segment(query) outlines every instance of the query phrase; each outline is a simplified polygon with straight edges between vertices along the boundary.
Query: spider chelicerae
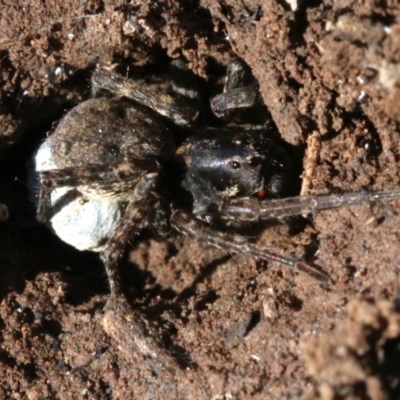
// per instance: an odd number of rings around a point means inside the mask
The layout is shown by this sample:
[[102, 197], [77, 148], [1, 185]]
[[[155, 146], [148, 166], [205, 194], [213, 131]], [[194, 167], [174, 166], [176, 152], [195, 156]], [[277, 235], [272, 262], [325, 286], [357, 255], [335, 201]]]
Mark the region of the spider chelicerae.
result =
[[[174, 85], [174, 94], [157, 93], [150, 88], [105, 70], [97, 69], [92, 76], [93, 91], [106, 90], [119, 98], [100, 97], [85, 101], [68, 112], [41, 147], [35, 157], [40, 183], [38, 198], [38, 214], [40, 219], [49, 224], [58, 236], [78, 249], [100, 251], [109, 280], [111, 293], [109, 304], [122, 295], [118, 265], [127, 242], [136, 232], [149, 227], [162, 237], [172, 230], [229, 251], [272, 261], [309, 274], [321, 281], [329, 279], [323, 271], [301, 260], [286, 256], [269, 248], [263, 248], [235, 232], [238, 228], [269, 219], [314, 212], [319, 210], [400, 197], [400, 191], [347, 193], [324, 196], [309, 196], [287, 197], [289, 183], [293, 174], [291, 158], [272, 133], [272, 128], [230, 124], [220, 127], [197, 130], [192, 127], [199, 113], [199, 109], [195, 79], [191, 76], [182, 87], [179, 82]], [[224, 92], [211, 100], [211, 107], [217, 115], [229, 113], [231, 109], [253, 106], [257, 97], [255, 88], [243, 85], [244, 66], [239, 60], [229, 66]], [[183, 76], [188, 75], [187, 67], [180, 61], [175, 61], [172, 66]], [[175, 125], [179, 125], [186, 134], [175, 135]]]

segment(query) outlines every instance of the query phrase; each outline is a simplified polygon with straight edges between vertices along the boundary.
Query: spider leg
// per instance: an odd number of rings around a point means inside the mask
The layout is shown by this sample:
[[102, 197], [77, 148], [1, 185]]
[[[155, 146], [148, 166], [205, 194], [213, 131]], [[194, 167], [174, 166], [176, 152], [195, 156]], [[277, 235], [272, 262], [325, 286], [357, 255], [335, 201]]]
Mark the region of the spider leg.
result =
[[216, 247], [223, 248], [236, 253], [253, 256], [259, 258], [270, 261], [274, 261], [290, 268], [296, 271], [302, 271], [322, 282], [326, 282], [330, 279], [327, 274], [311, 265], [293, 258], [286, 257], [268, 248], [263, 247], [261, 248], [255, 244], [248, 243], [247, 238], [234, 234], [228, 234], [224, 232], [219, 232], [195, 218], [181, 211], [175, 211], [171, 217], [171, 225], [178, 231], [193, 238], [204, 241]]
[[119, 268], [119, 263], [122, 255], [125, 249], [126, 244], [136, 231], [138, 232], [147, 226], [149, 217], [152, 211], [154, 200], [150, 195], [137, 200], [132, 201], [128, 204], [123, 217], [117, 226], [113, 234], [106, 243], [101, 255], [101, 258], [104, 263], [110, 286], [111, 295], [122, 295]]
[[136, 351], [135, 346], [144, 355], [160, 359], [163, 365], [171, 363], [171, 358], [162, 348], [162, 344], [153, 336], [151, 326], [147, 324], [140, 312], [132, 308], [126, 300], [121, 287], [120, 262], [127, 243], [134, 234], [147, 226], [154, 210], [155, 204], [159, 199], [152, 192], [155, 180], [155, 176], [153, 180], [149, 179], [138, 182], [132, 201], [128, 204], [123, 217], [118, 224], [113, 234], [107, 242], [101, 254], [101, 258], [104, 264], [108, 279], [111, 293], [105, 309], [103, 320], [103, 326], [106, 332], [118, 342], [126, 351], [132, 353]]
[[117, 94], [117, 95], [126, 97], [146, 106], [158, 113], [170, 119], [179, 125], [187, 125], [193, 122], [198, 117], [198, 111], [190, 105], [184, 97], [174, 97], [167, 94], [158, 93], [150, 88], [143, 85], [139, 82], [132, 81], [122, 77], [109, 71], [97, 69], [92, 76], [92, 85], [94, 89], [104, 89]]
[[313, 213], [321, 210], [368, 203], [380, 200], [400, 199], [400, 189], [391, 191], [366, 192], [360, 192], [337, 194], [318, 196], [301, 196], [263, 201], [256, 198], [249, 198], [230, 199], [221, 204], [220, 209], [223, 219], [237, 220], [239, 218], [245, 221], [251, 221], [264, 220], [307, 213]]
[[45, 223], [51, 220], [52, 217], [59, 212], [66, 206], [71, 202], [78, 198], [81, 194], [78, 190], [74, 189], [69, 191], [60, 197], [54, 203], [51, 199], [51, 190], [45, 190], [44, 188], [40, 188], [38, 202], [37, 218], [40, 222]]
[[187, 63], [183, 59], [179, 58], [170, 62], [169, 67], [168, 74], [171, 80], [173, 91], [178, 94], [184, 97], [189, 101], [192, 100], [192, 106], [198, 109], [199, 107], [199, 99], [200, 95], [199, 90], [199, 82], [197, 78], [193, 73], [188, 67]]
[[223, 91], [224, 93], [245, 86], [245, 82], [246, 66], [243, 61], [237, 59], [228, 64], [227, 69], [226, 75], [226, 79]]
[[257, 92], [254, 87], [245, 85], [244, 78], [245, 78], [246, 68], [245, 64], [239, 60], [235, 60], [227, 66], [227, 78], [224, 87], [223, 93], [216, 96], [210, 101], [211, 108], [215, 115], [221, 117], [225, 115], [227, 111], [234, 109], [252, 107], [255, 103], [257, 99]]
[[103, 192], [108, 190], [111, 193], [115, 193], [115, 197], [121, 196], [123, 192], [130, 188], [134, 188], [136, 183], [142, 175], [151, 176], [160, 168], [155, 160], [133, 160], [128, 162], [105, 167], [96, 165], [91, 165], [83, 167], [73, 167], [43, 171], [39, 172], [40, 180], [40, 186], [38, 201], [38, 209], [37, 213], [40, 221], [49, 221], [52, 215], [69, 200], [73, 200], [69, 192], [56, 201], [53, 205], [51, 199], [51, 194], [54, 189], [64, 187], [76, 188], [80, 186], [89, 185], [93, 186], [95, 192], [95, 187]]
[[51, 191], [53, 190], [48, 190], [45, 188], [40, 186], [38, 196], [37, 217], [39, 221], [45, 223], [50, 220], [52, 215], [51, 198]]
[[94, 165], [89, 165], [82, 167], [68, 167], [60, 169], [53, 169], [40, 172], [40, 181], [41, 185], [48, 189], [52, 189], [65, 186], [72, 187], [95, 184], [104, 184], [133, 179], [137, 179], [147, 173], [157, 172], [159, 168], [158, 163], [154, 160], [129, 160], [131, 161], [108, 166]]
[[251, 87], [243, 87], [234, 89], [216, 96], [211, 100], [211, 108], [215, 115], [219, 116], [223, 116], [225, 112], [234, 109], [250, 107], [254, 105], [257, 97], [257, 93], [255, 89]]

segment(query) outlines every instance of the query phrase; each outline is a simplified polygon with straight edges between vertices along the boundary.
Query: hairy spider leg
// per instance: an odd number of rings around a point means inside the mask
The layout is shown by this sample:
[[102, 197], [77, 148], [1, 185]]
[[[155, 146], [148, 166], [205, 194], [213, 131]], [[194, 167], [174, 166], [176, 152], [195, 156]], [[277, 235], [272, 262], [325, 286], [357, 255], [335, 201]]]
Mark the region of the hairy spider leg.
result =
[[400, 199], [400, 188], [392, 191], [383, 191], [371, 192], [367, 191], [361, 192], [314, 196], [300, 196], [262, 201], [256, 198], [246, 198], [230, 199], [221, 204], [220, 212], [222, 213], [222, 218], [227, 219], [235, 220], [239, 218], [249, 221], [265, 220], [307, 213], [313, 213], [317, 211], [345, 206], [357, 205], [369, 203], [380, 200], [387, 200]]
[[234, 234], [229, 234], [217, 231], [210, 226], [187, 214], [177, 209], [171, 216], [171, 225], [178, 231], [194, 238], [210, 244], [216, 247], [226, 249], [235, 253], [252, 256], [269, 261], [274, 261], [290, 268], [296, 271], [302, 271], [322, 282], [329, 282], [329, 275], [315, 267], [302, 261], [282, 255], [269, 248], [263, 247], [262, 248], [255, 244], [249, 243], [247, 238]]
[[107, 90], [117, 95], [126, 97], [146, 106], [161, 115], [173, 121], [178, 125], [189, 125], [198, 117], [198, 110], [189, 103], [185, 97], [181, 96], [169, 96], [171, 95], [156, 92], [150, 88], [144, 86], [139, 83], [122, 77], [109, 71], [97, 69], [93, 74], [92, 79], [92, 86], [94, 90], [103, 89]]
[[131, 351], [135, 351], [135, 345], [142, 354], [159, 360], [159, 365], [168, 365], [174, 361], [168, 353], [163, 350], [163, 344], [150, 332], [151, 328], [146, 322], [140, 312], [132, 308], [128, 303], [122, 289], [120, 268], [122, 256], [128, 242], [133, 235], [146, 227], [153, 216], [159, 200], [153, 190], [156, 179], [155, 173], [153, 177], [143, 179], [137, 183], [133, 200], [128, 203], [124, 215], [118, 224], [112, 235], [106, 243], [101, 255], [108, 278], [110, 289], [110, 296], [105, 309], [103, 324], [105, 331], [118, 342], [130, 347]]
[[223, 91], [224, 93], [245, 86], [245, 79], [246, 69], [249, 69], [245, 63], [242, 60], [238, 59], [233, 61], [228, 64], [226, 74], [226, 78]]
[[244, 81], [246, 69], [245, 64], [239, 60], [235, 60], [228, 65], [226, 81], [224, 87], [223, 93], [213, 97], [210, 103], [211, 108], [215, 115], [222, 118], [229, 110], [252, 107], [256, 103], [257, 97], [257, 91], [253, 86], [245, 85]]
[[[46, 222], [51, 218], [51, 214], [59, 207], [58, 203], [64, 202], [62, 197], [56, 204], [51, 204], [51, 193], [54, 189], [62, 187], [74, 187], [94, 185], [102, 189], [123, 182], [134, 182], [129, 185], [132, 191], [137, 181], [143, 175], [158, 171], [159, 167], [158, 163], [154, 160], [130, 160], [129, 163], [122, 163], [106, 167], [97, 165], [90, 165], [83, 167], [71, 167], [59, 169], [53, 169], [40, 172], [40, 186], [37, 212], [39, 220]], [[121, 189], [117, 190], [113, 189], [117, 196], [121, 191]]]
[[113, 234], [106, 243], [101, 255], [101, 258], [104, 263], [109, 280], [111, 295], [122, 295], [119, 268], [119, 264], [122, 255], [129, 240], [135, 233], [140, 231], [148, 225], [149, 217], [153, 212], [155, 203], [158, 199], [150, 193], [143, 197], [132, 201], [127, 206], [124, 215], [118, 224]]

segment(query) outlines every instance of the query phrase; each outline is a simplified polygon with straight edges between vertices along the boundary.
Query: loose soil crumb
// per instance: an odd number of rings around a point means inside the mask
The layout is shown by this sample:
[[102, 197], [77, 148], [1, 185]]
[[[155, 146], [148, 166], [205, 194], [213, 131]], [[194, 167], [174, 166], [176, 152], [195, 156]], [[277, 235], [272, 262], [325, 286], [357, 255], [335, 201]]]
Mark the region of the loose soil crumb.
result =
[[[26, 2], [0, 2], [0, 203], [8, 207], [9, 219], [0, 223], [0, 398], [11, 399], [251, 399], [399, 399], [398, 347], [400, 343], [398, 299], [400, 200], [321, 212], [304, 224], [281, 225], [264, 231], [259, 243], [314, 261], [332, 277], [332, 284], [325, 288], [310, 277], [244, 257], [230, 255], [184, 238], [172, 246], [152, 240], [141, 241], [131, 252], [132, 263], [124, 271], [125, 290], [137, 313], [119, 321], [104, 319], [103, 309], [109, 296], [105, 271], [95, 255], [76, 252], [34, 222], [34, 208], [27, 197], [27, 163], [35, 148], [68, 109], [90, 96], [90, 77], [96, 65], [106, 66], [137, 79], [164, 75], [170, 58], [185, 57], [191, 70], [202, 79], [209, 96], [220, 90], [225, 65], [240, 56], [249, 66], [259, 86], [261, 97], [283, 139], [304, 156], [302, 195], [349, 191], [392, 189], [399, 186], [400, 8], [394, 1], [257, 2], [252, 0], [143, 2], [87, 1]], [[144, 326], [154, 353], [144, 357], [128, 334], [106, 334], [121, 331], [127, 320]]]

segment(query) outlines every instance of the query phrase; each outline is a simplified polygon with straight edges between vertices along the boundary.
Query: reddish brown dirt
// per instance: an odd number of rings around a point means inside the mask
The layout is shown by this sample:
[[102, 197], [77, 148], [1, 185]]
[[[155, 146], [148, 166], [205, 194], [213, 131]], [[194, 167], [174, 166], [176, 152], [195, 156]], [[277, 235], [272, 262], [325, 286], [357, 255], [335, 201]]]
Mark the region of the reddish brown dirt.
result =
[[399, 292], [399, 200], [319, 212], [304, 228], [294, 232], [285, 225], [265, 231], [260, 240], [286, 253], [310, 257], [332, 276], [333, 283], [325, 288], [310, 277], [270, 265], [205, 247], [186, 239], [176, 242], [176, 255], [164, 244], [150, 240], [141, 243], [131, 254], [135, 262], [126, 273], [126, 289], [137, 310], [130, 323], [139, 321], [148, 327], [148, 340], [156, 350], [152, 357], [143, 357], [124, 332], [129, 321], [108, 321], [106, 335], [102, 310], [107, 299], [107, 284], [102, 265], [91, 254], [80, 254], [58, 241], [44, 228], [30, 223], [33, 213], [26, 194], [26, 164], [30, 153], [67, 109], [90, 95], [90, 75], [96, 65], [113, 65], [134, 75], [163, 73], [168, 58], [185, 57], [212, 94], [227, 62], [237, 56], [246, 61], [259, 84], [261, 96], [284, 140], [305, 150], [302, 194], [396, 188], [399, 184], [400, 7], [389, 1], [351, 1], [299, 2], [296, 12], [284, 1], [160, 1], [156, 2], [100, 1], [0, 1], [0, 202], [9, 205], [10, 221], [0, 224], [0, 398], [15, 399], [187, 399], [396, 399], [400, 397], [399, 369], [400, 321], [396, 302]]

